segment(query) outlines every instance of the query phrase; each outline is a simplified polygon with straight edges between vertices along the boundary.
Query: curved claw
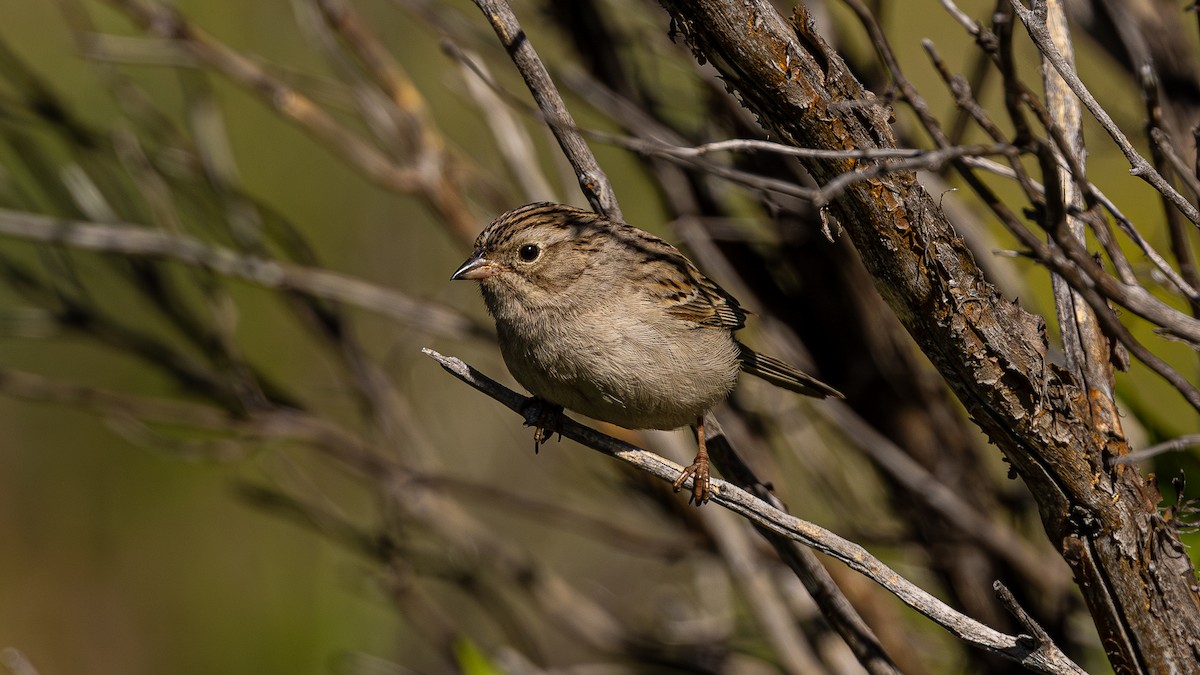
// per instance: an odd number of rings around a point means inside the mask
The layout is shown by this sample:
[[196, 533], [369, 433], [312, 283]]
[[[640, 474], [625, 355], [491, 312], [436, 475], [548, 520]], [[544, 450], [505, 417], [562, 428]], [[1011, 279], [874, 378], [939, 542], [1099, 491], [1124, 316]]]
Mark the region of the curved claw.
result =
[[693, 479], [692, 493], [689, 497], [689, 504], [693, 503], [697, 506], [701, 506], [710, 500], [712, 492], [711, 488], [709, 467], [707, 458], [702, 458], [698, 456], [695, 462], [681, 471], [680, 475], [673, 484], [674, 491], [678, 493], [689, 478]]
[[557, 432], [561, 441], [561, 436], [563, 421], [563, 407], [546, 401], [537, 397], [530, 397], [522, 407], [521, 413], [524, 417], [524, 426], [535, 426], [534, 446], [535, 454], [539, 451], [541, 445], [548, 441]]
[[680, 475], [673, 484], [674, 491], [678, 493], [689, 477], [693, 479], [692, 493], [689, 499], [689, 504], [694, 504], [698, 507], [708, 502], [712, 494], [710, 479], [709, 459], [706, 447], [706, 440], [703, 419], [702, 415], [697, 419], [696, 428], [698, 445], [697, 454], [692, 464], [681, 471]]

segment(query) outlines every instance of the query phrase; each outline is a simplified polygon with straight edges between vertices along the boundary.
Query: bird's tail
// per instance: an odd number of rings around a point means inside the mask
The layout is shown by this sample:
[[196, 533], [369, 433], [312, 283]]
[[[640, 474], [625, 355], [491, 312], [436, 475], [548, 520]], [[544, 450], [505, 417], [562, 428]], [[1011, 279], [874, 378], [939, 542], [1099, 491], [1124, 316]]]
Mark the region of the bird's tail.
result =
[[828, 397], [845, 398], [842, 393], [830, 386], [804, 373], [784, 362], [769, 356], [757, 353], [739, 342], [739, 355], [743, 370], [784, 389], [805, 395], [820, 398]]

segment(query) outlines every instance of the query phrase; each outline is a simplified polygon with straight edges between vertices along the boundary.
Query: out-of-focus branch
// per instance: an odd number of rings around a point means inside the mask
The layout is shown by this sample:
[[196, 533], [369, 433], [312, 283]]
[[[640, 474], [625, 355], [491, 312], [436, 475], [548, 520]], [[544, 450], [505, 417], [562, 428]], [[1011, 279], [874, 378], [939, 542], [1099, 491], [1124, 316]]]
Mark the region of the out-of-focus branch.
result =
[[[462, 204], [458, 203], [456, 190], [450, 189], [439, 170], [430, 172], [431, 164], [436, 168], [446, 165], [440, 146], [425, 147], [414, 162], [398, 163], [343, 125], [309, 98], [266, 71], [254, 61], [220, 42], [189, 22], [174, 8], [153, 0], [107, 0], [115, 7], [128, 15], [150, 33], [178, 44], [199, 61], [255, 94], [267, 105], [283, 117], [299, 125], [371, 180], [390, 190], [429, 197], [461, 240], [471, 241], [477, 229]], [[393, 99], [420, 122], [419, 97], [401, 95], [414, 93], [415, 89], [402, 87], [401, 71], [388, 71], [382, 78], [398, 94]], [[371, 65], [383, 68], [385, 64], [369, 61]], [[442, 195], [445, 191], [456, 194], [453, 198]], [[356, 33], [355, 37], [363, 41], [362, 33]], [[368, 57], [378, 55], [371, 50]]]
[[625, 222], [608, 178], [577, 129], [574, 120], [558, 92], [549, 74], [506, 0], [474, 0], [491, 24], [502, 44], [512, 58], [576, 174], [580, 187], [595, 211], [616, 222]]
[[[1037, 672], [1080, 674], [1084, 672], [1051, 643], [1039, 643], [1026, 636], [1010, 636], [983, 625], [957, 612], [889, 568], [863, 548], [813, 524], [783, 512], [729, 482], [713, 478], [714, 495], [712, 501], [748, 519], [755, 524], [835, 558], [889, 590], [906, 604], [934, 621], [960, 639], [990, 652], [1018, 662]], [[564, 417], [560, 431], [563, 436], [635, 467], [669, 483], [675, 480], [682, 467], [660, 456], [606, 435]], [[426, 347], [423, 352], [435, 360], [449, 373], [519, 414], [526, 410], [528, 399], [487, 377], [457, 358], [445, 356]]]
[[587, 512], [532, 497], [522, 492], [519, 485], [511, 488], [500, 487], [486, 482], [463, 479], [446, 474], [432, 474], [420, 473], [411, 479], [412, 483], [437, 488], [464, 501], [484, 505], [490, 510], [502, 510], [525, 514], [550, 527], [556, 527], [565, 532], [580, 533], [608, 544], [631, 555], [662, 559], [673, 562], [697, 551], [699, 537], [694, 535], [689, 538], [669, 536], [660, 531], [647, 534], [614, 523], [607, 514]]
[[488, 336], [490, 331], [457, 311], [432, 302], [416, 300], [400, 292], [325, 270], [305, 267], [238, 253], [191, 238], [131, 224], [101, 224], [67, 221], [37, 214], [0, 209], [0, 235], [81, 249], [143, 257], [166, 257], [269, 288], [298, 292], [322, 298], [343, 302], [393, 317], [426, 331], [451, 337]]
[[312, 445], [363, 476], [378, 476], [390, 471], [390, 465], [382, 457], [367, 451], [364, 439], [332, 422], [297, 409], [269, 409], [250, 411], [239, 416], [211, 406], [169, 399], [141, 396], [88, 386], [12, 369], [0, 369], [0, 392], [26, 400], [75, 407], [108, 417], [130, 419], [145, 424], [159, 424], [211, 431], [251, 441], [267, 441], [284, 440]]
[[966, 536], [972, 538], [998, 558], [1003, 560], [1020, 572], [1029, 583], [1039, 585], [1042, 593], [1057, 594], [1069, 585], [1069, 575], [1065, 568], [1049, 569], [1030, 546], [1012, 528], [988, 518], [951, 487], [945, 484], [855, 414], [846, 404], [839, 401], [832, 401], [821, 407], [821, 414], [832, 422], [881, 467], [888, 476], [904, 486]]
[[[1168, 178], [1173, 175], [1188, 187], [1193, 199], [1200, 199], [1200, 184], [1193, 171], [1176, 151], [1170, 135], [1167, 129], [1168, 125], [1162, 105], [1161, 84], [1153, 67], [1147, 63], [1138, 70], [1147, 112], [1146, 127], [1147, 135], [1151, 139], [1150, 150], [1151, 160], [1158, 171]], [[1167, 229], [1170, 239], [1171, 251], [1178, 265], [1180, 276], [1193, 288], [1200, 287], [1200, 272], [1197, 267], [1196, 256], [1190, 242], [1191, 231], [1180, 219], [1178, 211], [1173, 208], [1166, 196], [1162, 196]], [[1189, 303], [1193, 316], [1200, 317], [1200, 297], [1191, 297]]]
[[463, 78], [471, 95], [489, 127], [510, 173], [521, 186], [525, 201], [559, 201], [538, 159], [535, 146], [527, 130], [520, 124], [517, 111], [507, 105], [485, 64], [452, 42], [445, 41], [442, 48], [463, 64]]
[[[805, 587], [825, 617], [846, 643], [851, 652], [866, 671], [872, 675], [889, 675], [900, 671], [877, 637], [845, 596], [821, 561], [808, 546], [762, 525], [755, 527]], [[705, 421], [707, 443], [714, 463], [728, 480], [774, 508], [786, 513], [786, 509], [735, 450], [714, 415], [708, 414]]]
[[[387, 453], [379, 452], [361, 437], [329, 421], [303, 411], [288, 409], [259, 410], [241, 416], [200, 404], [121, 393], [10, 369], [0, 369], [0, 392], [26, 400], [72, 406], [109, 417], [119, 424], [158, 424], [216, 432], [242, 442], [284, 441], [307, 444], [357, 475], [377, 482], [377, 487], [403, 506], [411, 521], [440, 533], [442, 545], [471, 553], [462, 560], [486, 559], [490, 573], [498, 573], [508, 586], [524, 588], [537, 606], [584, 643], [616, 654], [629, 642], [618, 621], [551, 571], [514, 550], [510, 543], [497, 538], [442, 494], [445, 488], [423, 476], [411, 475], [406, 468]], [[360, 549], [385, 561], [398, 553], [388, 547], [387, 534], [378, 531], [344, 540], [341, 536], [351, 530], [339, 527], [324, 533], [344, 543], [369, 546]], [[611, 528], [604, 538], [619, 535]]]
[[420, 170], [421, 194], [461, 241], [472, 242], [479, 226], [467, 207], [460, 179], [465, 168], [455, 155], [450, 152], [421, 93], [404, 68], [387, 50], [353, 5], [342, 0], [311, 0], [316, 4], [325, 20], [338, 34], [370, 76], [373, 82], [390, 100], [392, 116], [398, 120], [407, 145], [407, 153], [412, 155], [411, 164]]

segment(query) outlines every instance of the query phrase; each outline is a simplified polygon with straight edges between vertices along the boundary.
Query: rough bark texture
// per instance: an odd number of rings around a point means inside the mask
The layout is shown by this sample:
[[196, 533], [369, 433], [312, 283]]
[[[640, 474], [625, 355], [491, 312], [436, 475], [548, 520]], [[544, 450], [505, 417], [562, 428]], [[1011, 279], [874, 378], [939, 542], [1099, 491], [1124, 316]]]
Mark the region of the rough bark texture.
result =
[[[1104, 392], [1083, 390], [1069, 373], [1049, 362], [1043, 320], [1001, 296], [986, 278], [936, 203], [908, 171], [858, 183], [828, 206], [858, 250], [879, 291], [984, 431], [1002, 451], [1037, 499], [1045, 530], [1072, 569], [1117, 672], [1195, 672], [1200, 654], [1200, 604], [1192, 566], [1175, 532], [1164, 524], [1157, 511], [1158, 493], [1135, 469], [1119, 465], [1109, 470], [1110, 460], [1130, 451], [1117, 423], [1115, 408]], [[763, 126], [785, 142], [799, 146], [834, 149], [893, 147], [889, 110], [873, 101], [813, 30], [802, 7], [790, 26], [767, 2], [705, 0], [684, 2], [663, 1], [678, 31], [699, 57], [711, 62]], [[862, 165], [854, 161], [805, 160], [807, 169], [821, 185]]]

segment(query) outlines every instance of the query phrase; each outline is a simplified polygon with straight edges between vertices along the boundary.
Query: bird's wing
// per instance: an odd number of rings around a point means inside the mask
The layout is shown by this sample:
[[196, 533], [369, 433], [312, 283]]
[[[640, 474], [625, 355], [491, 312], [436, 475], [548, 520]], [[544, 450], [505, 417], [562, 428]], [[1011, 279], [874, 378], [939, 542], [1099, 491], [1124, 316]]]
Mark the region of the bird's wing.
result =
[[733, 296], [703, 274], [671, 244], [641, 230], [627, 226], [621, 231], [623, 243], [641, 252], [643, 261], [634, 272], [635, 281], [651, 299], [662, 304], [669, 315], [707, 326], [720, 327], [733, 331], [744, 327], [747, 313]]

